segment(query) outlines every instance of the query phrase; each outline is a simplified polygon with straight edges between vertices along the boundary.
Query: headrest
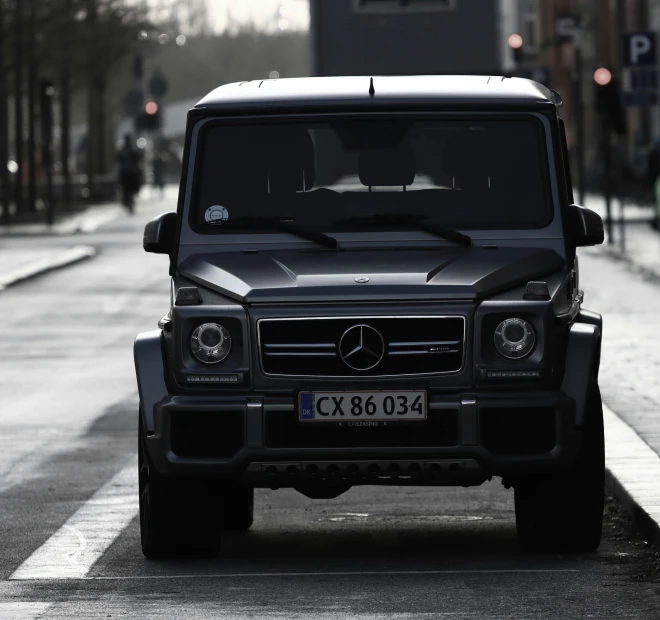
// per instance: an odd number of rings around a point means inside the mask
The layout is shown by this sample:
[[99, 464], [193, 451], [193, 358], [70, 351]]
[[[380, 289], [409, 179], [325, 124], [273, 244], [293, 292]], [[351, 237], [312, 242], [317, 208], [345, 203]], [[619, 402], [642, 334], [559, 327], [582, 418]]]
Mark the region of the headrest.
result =
[[415, 178], [416, 168], [414, 154], [411, 147], [405, 142], [393, 149], [382, 149], [361, 151], [359, 155], [359, 177], [362, 184], [366, 186], [408, 186], [413, 184]]
[[488, 172], [488, 168], [493, 165], [492, 142], [492, 137], [488, 131], [475, 129], [456, 131], [449, 137], [445, 145], [443, 155], [443, 167], [448, 174], [459, 177], [467, 173], [471, 176], [478, 174], [484, 174]]
[[269, 128], [264, 139], [265, 145], [265, 153], [268, 175], [269, 189], [270, 193], [292, 193], [309, 190], [313, 187], [315, 179], [315, 156], [313, 143], [308, 131], [304, 127], [288, 126]]
[[210, 175], [204, 186], [216, 188], [216, 200], [240, 196], [266, 194], [268, 190], [266, 165], [260, 152], [255, 146], [259, 140], [259, 133], [253, 127], [223, 127], [210, 130], [208, 137], [206, 138], [204, 176]]

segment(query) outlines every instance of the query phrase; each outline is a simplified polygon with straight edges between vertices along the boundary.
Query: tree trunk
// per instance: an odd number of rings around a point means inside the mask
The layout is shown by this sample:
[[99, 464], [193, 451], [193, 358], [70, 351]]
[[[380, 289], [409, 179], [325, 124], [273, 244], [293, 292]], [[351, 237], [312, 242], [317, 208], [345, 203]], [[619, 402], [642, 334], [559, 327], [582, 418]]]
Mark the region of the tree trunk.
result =
[[35, 111], [36, 101], [36, 87], [37, 71], [35, 55], [35, 13], [36, 9], [35, 0], [29, 0], [27, 28], [27, 61], [28, 67], [27, 76], [28, 114], [28, 139], [27, 143], [28, 179], [27, 210], [31, 211], [35, 209], [37, 196], [36, 179], [36, 115]]
[[105, 75], [102, 74], [98, 76], [96, 85], [97, 105], [97, 117], [96, 121], [97, 125], [96, 129], [97, 139], [97, 170], [100, 175], [104, 175], [106, 171], [106, 130], [107, 128], [105, 115], [105, 102], [107, 82]]
[[[87, 166], [88, 186], [93, 197], [95, 195], [96, 187], [96, 164], [97, 160], [95, 155], [97, 147], [96, 122], [97, 93], [96, 84], [96, 68], [94, 63], [94, 59], [90, 57], [89, 61], [88, 92], [88, 96], [87, 101], [88, 105], [87, 116], [88, 134], [87, 149]], [[96, 0], [87, 0], [88, 11], [87, 14], [88, 32], [93, 37], [96, 31], [97, 20], [96, 5]]]
[[22, 34], [23, 26], [23, 0], [15, 0], [14, 33], [14, 75], [15, 131], [15, 155], [18, 168], [15, 175], [15, 202], [16, 212], [20, 213], [23, 209], [23, 108], [23, 38]]
[[[6, 73], [4, 70], [0, 70], [0, 188], [2, 212], [2, 219], [5, 224], [9, 222], [10, 187], [9, 184], [9, 173], [7, 167], [7, 163], [9, 156], [9, 152], [8, 136], [9, 132], [8, 113], [8, 95]], [[6, 63], [5, 57], [9, 55], [5, 46], [6, 39], [5, 34], [5, 29], [4, 0], [0, 0], [0, 67], [4, 67]]]
[[[61, 70], [61, 94], [60, 98], [61, 128], [61, 155], [63, 186], [62, 189], [62, 197], [65, 207], [69, 207], [71, 203], [71, 197], [70, 152], [71, 148], [70, 141], [71, 107], [71, 72], [70, 68], [71, 56], [70, 46], [68, 38], [64, 37], [62, 42], [63, 48], [63, 60]], [[69, 18], [72, 14], [72, 7], [71, 0], [66, 0], [65, 7], [65, 23], [68, 23]]]

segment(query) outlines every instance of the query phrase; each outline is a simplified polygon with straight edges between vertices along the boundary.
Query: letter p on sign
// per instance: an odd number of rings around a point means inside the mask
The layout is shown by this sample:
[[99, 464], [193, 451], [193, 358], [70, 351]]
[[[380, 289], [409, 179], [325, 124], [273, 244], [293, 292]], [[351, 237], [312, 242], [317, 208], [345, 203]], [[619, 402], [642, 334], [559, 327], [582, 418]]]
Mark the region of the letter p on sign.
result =
[[656, 33], [649, 31], [645, 32], [626, 33], [624, 36], [624, 65], [630, 67], [648, 66], [656, 64]]

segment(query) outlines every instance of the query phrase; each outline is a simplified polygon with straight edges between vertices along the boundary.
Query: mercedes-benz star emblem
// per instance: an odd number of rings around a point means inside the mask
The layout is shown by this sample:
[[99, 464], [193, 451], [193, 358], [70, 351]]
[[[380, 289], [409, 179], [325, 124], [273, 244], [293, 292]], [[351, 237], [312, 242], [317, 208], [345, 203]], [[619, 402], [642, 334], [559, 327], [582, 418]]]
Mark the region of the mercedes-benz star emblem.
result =
[[352, 327], [345, 331], [340, 340], [339, 345], [339, 352], [342, 360], [349, 368], [359, 371], [367, 371], [376, 367], [383, 359], [385, 352], [385, 344], [382, 335], [374, 328], [365, 324], [360, 324]]
[[355, 278], [355, 282], [360, 284], [367, 283], [370, 281], [370, 278], [366, 276], [360, 276]]

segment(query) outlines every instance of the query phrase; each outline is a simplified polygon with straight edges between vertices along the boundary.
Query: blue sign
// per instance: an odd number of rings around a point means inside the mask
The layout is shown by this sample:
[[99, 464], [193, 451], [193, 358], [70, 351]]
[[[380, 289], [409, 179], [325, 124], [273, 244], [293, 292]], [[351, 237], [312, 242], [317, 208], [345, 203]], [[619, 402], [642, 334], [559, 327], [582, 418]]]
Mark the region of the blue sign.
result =
[[622, 86], [624, 102], [627, 106], [647, 107], [658, 105], [660, 101], [660, 83], [657, 48], [657, 33], [649, 31], [627, 33], [623, 35], [622, 48], [623, 56]]
[[300, 416], [301, 420], [312, 420], [315, 418], [314, 411], [314, 393], [300, 393], [300, 402], [301, 412]]
[[643, 31], [641, 32], [632, 32], [623, 34], [623, 66], [628, 67], [651, 67], [657, 65], [657, 33], [649, 31]]

